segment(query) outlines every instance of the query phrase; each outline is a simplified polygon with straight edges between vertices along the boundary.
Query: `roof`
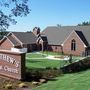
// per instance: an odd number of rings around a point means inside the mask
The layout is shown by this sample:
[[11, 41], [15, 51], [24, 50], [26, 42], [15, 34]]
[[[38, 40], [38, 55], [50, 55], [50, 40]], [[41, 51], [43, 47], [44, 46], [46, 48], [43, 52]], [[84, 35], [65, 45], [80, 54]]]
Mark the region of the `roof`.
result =
[[21, 44], [15, 39], [11, 36], [6, 37], [16, 46]]
[[40, 36], [43, 41], [46, 42], [48, 41], [46, 36], [44, 35], [42, 35]]
[[32, 44], [36, 43], [37, 37], [31, 32], [11, 32], [16, 36], [17, 40], [18, 38], [20, 42], [24, 44]]
[[1, 43], [7, 38], [11, 41], [14, 46], [20, 45], [23, 44], [35, 44], [37, 39], [37, 37], [31, 32], [10, 32], [7, 36], [3, 38], [0, 42]]
[[75, 31], [80, 38], [85, 44], [87, 47], [88, 45], [88, 43], [82, 32], [83, 31]]
[[[56, 45], [61, 45], [63, 43], [73, 30], [77, 31], [81, 31], [83, 36], [82, 36], [81, 38], [80, 33], [78, 33], [79, 36], [82, 40], [83, 41], [86, 43], [84, 44], [88, 43], [90, 47], [90, 26], [50, 26], [48, 27], [45, 29], [44, 29], [42, 33], [43, 33], [47, 36], [48, 42], [49, 44]], [[82, 38], [83, 37], [84, 37], [84, 39]], [[84, 41], [85, 40], [87, 41]]]

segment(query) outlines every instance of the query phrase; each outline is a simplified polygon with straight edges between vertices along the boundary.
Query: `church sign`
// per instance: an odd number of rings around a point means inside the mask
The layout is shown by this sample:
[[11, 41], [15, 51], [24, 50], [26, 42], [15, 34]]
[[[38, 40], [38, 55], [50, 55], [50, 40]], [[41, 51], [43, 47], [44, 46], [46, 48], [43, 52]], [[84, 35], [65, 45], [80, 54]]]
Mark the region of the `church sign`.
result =
[[0, 50], [0, 75], [6, 76], [11, 78], [18, 79], [20, 80], [25, 78], [25, 53], [20, 53], [9, 51], [4, 50]]

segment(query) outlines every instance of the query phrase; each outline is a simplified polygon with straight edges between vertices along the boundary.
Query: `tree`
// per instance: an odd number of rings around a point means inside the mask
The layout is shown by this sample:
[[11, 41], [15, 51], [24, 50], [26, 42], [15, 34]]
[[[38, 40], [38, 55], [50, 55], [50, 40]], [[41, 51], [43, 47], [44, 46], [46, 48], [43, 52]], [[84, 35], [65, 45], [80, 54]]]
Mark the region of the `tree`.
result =
[[85, 23], [85, 21], [80, 24], [77, 25], [79, 26], [85, 26], [90, 25], [90, 22], [86, 21]]
[[[16, 24], [17, 22], [14, 18], [14, 17], [18, 17], [18, 16], [22, 17], [23, 16], [27, 16], [30, 12], [30, 10], [28, 4], [28, 0], [0, 0], [0, 30], [1, 32], [6, 31], [6, 29], [10, 26], [11, 22], [12, 24]], [[4, 7], [6, 9], [7, 8], [8, 9], [8, 13], [6, 12], [4, 12]]]

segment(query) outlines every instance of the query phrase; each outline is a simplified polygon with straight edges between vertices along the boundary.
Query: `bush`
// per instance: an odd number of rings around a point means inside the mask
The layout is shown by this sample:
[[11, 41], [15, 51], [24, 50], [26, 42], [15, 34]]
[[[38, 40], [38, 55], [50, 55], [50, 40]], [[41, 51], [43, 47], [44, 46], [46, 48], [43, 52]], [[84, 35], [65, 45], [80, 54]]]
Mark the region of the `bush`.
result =
[[55, 66], [53, 69], [54, 70], [58, 70]]
[[88, 69], [90, 69], [90, 58], [88, 57], [85, 58], [77, 62], [72, 63], [66, 66], [61, 68], [61, 69], [63, 72], [64, 73], [72, 73], [82, 71]]
[[46, 67], [46, 71], [47, 70], [53, 69], [50, 67]]
[[[55, 68], [51, 68], [47, 67], [46, 69], [36, 69], [32, 70], [32, 69], [27, 72], [26, 77], [27, 80], [32, 81], [35, 80], [33, 81], [38, 81], [42, 78], [45, 79], [49, 80], [47, 79], [53, 78], [57, 76], [62, 75], [62, 71], [61, 70], [56, 68], [55, 66]], [[30, 79], [31, 80], [29, 80], [29, 79]]]

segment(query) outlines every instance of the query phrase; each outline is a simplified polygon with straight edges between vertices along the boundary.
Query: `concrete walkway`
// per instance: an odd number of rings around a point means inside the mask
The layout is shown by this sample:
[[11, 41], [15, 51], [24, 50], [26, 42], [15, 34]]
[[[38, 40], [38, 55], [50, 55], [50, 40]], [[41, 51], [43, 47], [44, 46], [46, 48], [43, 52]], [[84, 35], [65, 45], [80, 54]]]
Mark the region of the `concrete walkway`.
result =
[[[28, 59], [39, 59], [37, 60], [42, 59], [56, 60], [67, 61], [69, 60], [69, 57], [67, 56], [62, 57], [64, 58], [59, 58], [60, 56], [59, 54], [56, 58], [56, 55], [49, 55], [39, 52], [33, 52], [33, 55], [35, 53], [36, 54], [40, 54], [44, 56], [41, 58], [31, 58], [25, 57]], [[80, 60], [75, 60], [78, 61]], [[31, 54], [32, 54], [32, 53], [31, 52]], [[81, 57], [81, 59], [82, 59], [82, 58]]]
[[54, 57], [56, 56], [48, 55], [49, 56], [45, 57], [46, 59], [57, 60], [62, 60], [64, 59], [56, 58]]
[[30, 59], [34, 60], [35, 59], [39, 60], [40, 59], [44, 59], [55, 60], [63, 60], [65, 59], [55, 58], [55, 56], [49, 55], [48, 56], [41, 58], [32, 58], [26, 57], [26, 59]]

